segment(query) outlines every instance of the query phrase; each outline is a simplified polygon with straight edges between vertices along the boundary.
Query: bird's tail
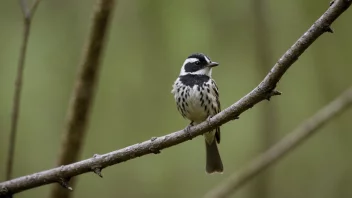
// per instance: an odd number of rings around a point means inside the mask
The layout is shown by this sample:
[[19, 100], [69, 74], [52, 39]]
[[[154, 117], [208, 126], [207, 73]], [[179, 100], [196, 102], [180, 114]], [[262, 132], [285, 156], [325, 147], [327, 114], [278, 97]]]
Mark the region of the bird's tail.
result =
[[214, 138], [212, 142], [210, 143], [207, 142], [209, 141], [205, 141], [206, 149], [206, 172], [209, 174], [216, 172], [221, 173], [223, 172], [223, 166], [222, 162], [215, 138]]

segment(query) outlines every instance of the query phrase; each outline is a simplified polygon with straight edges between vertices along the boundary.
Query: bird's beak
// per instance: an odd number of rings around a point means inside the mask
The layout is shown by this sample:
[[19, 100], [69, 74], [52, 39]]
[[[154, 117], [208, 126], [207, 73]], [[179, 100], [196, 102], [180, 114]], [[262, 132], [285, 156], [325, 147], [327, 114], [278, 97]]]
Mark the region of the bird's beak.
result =
[[207, 67], [211, 67], [209, 68], [215, 67], [219, 65], [220, 64], [216, 62], [212, 62], [208, 64]]

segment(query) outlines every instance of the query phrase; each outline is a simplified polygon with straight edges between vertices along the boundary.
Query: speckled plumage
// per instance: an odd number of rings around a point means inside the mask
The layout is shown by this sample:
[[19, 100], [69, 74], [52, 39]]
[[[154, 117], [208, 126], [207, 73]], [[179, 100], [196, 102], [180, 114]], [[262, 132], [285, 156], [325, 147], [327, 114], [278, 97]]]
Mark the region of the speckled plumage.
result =
[[[204, 121], [209, 117], [219, 113], [221, 109], [220, 105], [218, 88], [215, 82], [211, 77], [212, 67], [218, 66], [218, 63], [210, 61], [210, 58], [205, 55], [200, 53], [196, 53], [189, 56], [185, 61], [181, 69], [179, 77], [175, 81], [171, 92], [174, 96], [178, 110], [183, 117], [191, 121], [191, 125], [195, 125]], [[204, 136], [206, 141], [207, 163], [206, 169], [208, 173], [218, 172], [222, 172], [223, 168], [220, 156], [216, 145], [220, 142], [220, 128], [218, 127], [212, 131], [205, 133]]]
[[[203, 75], [196, 75], [186, 74], [188, 75], [181, 76], [176, 80], [173, 86], [172, 92], [174, 96], [178, 110], [182, 116], [190, 120], [195, 125], [200, 123], [207, 119], [210, 116], [217, 114], [220, 110], [220, 106], [218, 89], [214, 80], [207, 76]], [[213, 131], [211, 135], [206, 134], [207, 138], [205, 139], [210, 143], [212, 142], [216, 131], [218, 132], [217, 136], [217, 142], [220, 143], [220, 129]]]

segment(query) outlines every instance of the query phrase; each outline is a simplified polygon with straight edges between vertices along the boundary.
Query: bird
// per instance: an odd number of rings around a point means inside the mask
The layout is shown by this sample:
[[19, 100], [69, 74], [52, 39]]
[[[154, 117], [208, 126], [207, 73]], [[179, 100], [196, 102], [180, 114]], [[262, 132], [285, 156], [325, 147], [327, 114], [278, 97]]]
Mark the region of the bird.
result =
[[[187, 57], [182, 66], [179, 75], [173, 84], [171, 92], [174, 96], [177, 108], [180, 114], [191, 122], [186, 128], [186, 133], [189, 128], [209, 119], [213, 116], [221, 111], [218, 88], [216, 83], [212, 77], [212, 68], [219, 66], [219, 63], [211, 61], [211, 59], [206, 55], [202, 53], [193, 53]], [[204, 134], [206, 151], [206, 164], [205, 169], [207, 174], [218, 173], [223, 173], [223, 165], [217, 145], [220, 143], [220, 127], [215, 128], [215, 129]]]

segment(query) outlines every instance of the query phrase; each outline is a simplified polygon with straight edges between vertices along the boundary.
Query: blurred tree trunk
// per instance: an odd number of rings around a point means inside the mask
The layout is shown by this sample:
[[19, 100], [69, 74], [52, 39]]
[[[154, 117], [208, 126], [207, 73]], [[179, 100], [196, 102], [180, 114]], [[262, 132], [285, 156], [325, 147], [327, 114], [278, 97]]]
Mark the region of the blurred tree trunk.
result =
[[[272, 65], [274, 64], [273, 59], [272, 48], [270, 38], [270, 32], [268, 16], [268, 1], [262, 0], [252, 0], [252, 5], [254, 20], [254, 37], [256, 63], [260, 79], [267, 74], [270, 70]], [[261, 143], [259, 147], [261, 152], [269, 148], [274, 142], [274, 138], [277, 129], [276, 125], [277, 123], [277, 119], [274, 102], [273, 101], [263, 104], [261, 111], [261, 116], [260, 118], [261, 122], [259, 132], [257, 133], [261, 135], [259, 139]], [[267, 170], [257, 178], [253, 186], [253, 193], [252, 197], [259, 198], [266, 198], [270, 197], [269, 193], [270, 189], [270, 174]]]
[[[156, 112], [152, 115], [157, 116], [152, 119], [159, 120], [158, 115], [162, 120], [163, 116], [163, 108], [169, 105], [170, 101], [173, 102], [172, 100], [165, 101], [159, 99], [160, 95], [160, 89], [155, 89], [151, 87], [158, 87], [160, 81], [166, 82], [162, 79], [167, 79], [169, 76], [166, 74], [170, 71], [169, 67], [176, 65], [168, 61], [166, 42], [165, 28], [164, 25], [163, 20], [165, 12], [163, 11], [163, 7], [165, 7], [165, 2], [162, 0], [148, 0], [139, 5], [145, 7], [141, 9], [141, 24], [143, 31], [142, 39], [143, 41], [144, 52], [141, 56], [143, 60], [146, 64], [143, 65], [143, 82], [151, 88], [143, 90], [148, 97], [144, 99], [146, 103], [152, 106], [159, 107], [154, 109]], [[155, 128], [154, 122], [150, 122], [150, 128]], [[149, 105], [145, 105], [145, 108], [151, 109]], [[171, 84], [167, 84], [166, 86], [171, 89]], [[156, 67], [161, 65], [164, 67]], [[151, 20], [154, 23], [150, 23]]]

